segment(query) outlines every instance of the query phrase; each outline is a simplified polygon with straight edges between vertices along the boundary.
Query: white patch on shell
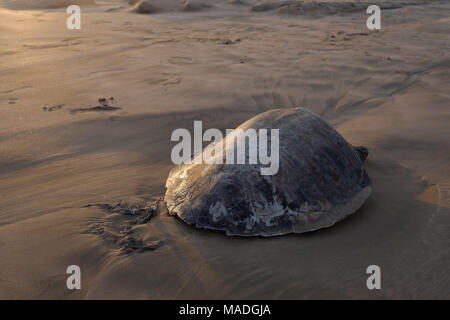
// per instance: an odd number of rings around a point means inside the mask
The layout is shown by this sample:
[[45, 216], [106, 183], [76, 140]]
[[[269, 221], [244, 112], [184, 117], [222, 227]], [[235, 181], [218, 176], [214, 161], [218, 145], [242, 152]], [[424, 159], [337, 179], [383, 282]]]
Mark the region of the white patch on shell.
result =
[[210, 206], [209, 211], [212, 215], [213, 221], [215, 222], [219, 220], [221, 218], [226, 216], [227, 215], [227, 211], [225, 207], [222, 202], [218, 202], [213, 205]]
[[274, 202], [266, 202], [262, 203], [260, 202], [256, 202], [252, 204], [252, 215], [247, 219], [246, 228], [247, 230], [251, 230], [255, 224], [263, 223], [267, 227], [272, 226], [272, 222], [274, 218], [287, 214], [291, 214], [291, 210], [284, 208], [282, 204], [278, 200], [276, 196], [274, 196]]

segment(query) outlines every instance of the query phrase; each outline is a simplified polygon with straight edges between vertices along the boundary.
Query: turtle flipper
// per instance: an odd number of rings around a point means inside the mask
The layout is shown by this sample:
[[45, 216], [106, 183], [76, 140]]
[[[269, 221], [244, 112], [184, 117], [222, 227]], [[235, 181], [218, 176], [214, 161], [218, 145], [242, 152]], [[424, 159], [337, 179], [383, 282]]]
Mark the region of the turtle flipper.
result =
[[363, 163], [365, 161], [367, 157], [369, 152], [367, 147], [363, 146], [354, 146], [355, 150], [358, 151], [359, 156]]

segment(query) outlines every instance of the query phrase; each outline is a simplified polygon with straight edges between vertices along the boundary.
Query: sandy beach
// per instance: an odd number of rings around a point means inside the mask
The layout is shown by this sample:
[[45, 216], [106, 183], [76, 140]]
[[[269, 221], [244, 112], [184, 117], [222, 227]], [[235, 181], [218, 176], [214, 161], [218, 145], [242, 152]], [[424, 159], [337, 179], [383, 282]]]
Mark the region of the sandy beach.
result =
[[[377, 1], [381, 8], [381, 31], [366, 28], [368, 2], [333, 1], [269, 1], [263, 4], [256, 0], [150, 1], [143, 3], [117, 0], [78, 0], [81, 10], [81, 30], [68, 30], [66, 9], [73, 1], [0, 0], [0, 299], [450, 299], [450, 1]], [[164, 204], [165, 183], [171, 169], [172, 132], [179, 127], [192, 130], [194, 120], [202, 120], [204, 128], [233, 128], [259, 113], [275, 108], [290, 108], [302, 106], [325, 118], [350, 144], [367, 146], [370, 152], [365, 164], [374, 192], [358, 212], [332, 227], [309, 233], [268, 238], [228, 237], [219, 232], [197, 229], [168, 214]], [[120, 214], [110, 209], [118, 203], [124, 209], [159, 204], [156, 215], [143, 223], [142, 216]], [[375, 264], [382, 269], [382, 290], [366, 289], [366, 267]], [[78, 264], [82, 273], [82, 290], [66, 289], [66, 267]]]

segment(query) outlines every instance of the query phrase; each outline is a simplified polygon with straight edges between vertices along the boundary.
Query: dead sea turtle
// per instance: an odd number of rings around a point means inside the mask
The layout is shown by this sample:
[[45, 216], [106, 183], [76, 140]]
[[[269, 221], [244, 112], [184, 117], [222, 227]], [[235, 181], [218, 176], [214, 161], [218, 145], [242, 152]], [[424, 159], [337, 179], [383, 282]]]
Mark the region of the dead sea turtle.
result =
[[[275, 175], [262, 175], [260, 168], [268, 166], [260, 164], [197, 164], [191, 163], [178, 166], [172, 170], [166, 183], [165, 202], [170, 213], [179, 217], [188, 224], [201, 228], [220, 230], [225, 231], [227, 235], [252, 236], [270, 236], [311, 231], [330, 226], [350, 215], [360, 208], [371, 193], [370, 181], [363, 167], [363, 163], [367, 155], [367, 147], [353, 147], [332, 127], [325, 120], [304, 108], [270, 110], [254, 117], [241, 125], [236, 129], [279, 129], [279, 168]], [[226, 144], [227, 140], [234, 139], [233, 134], [229, 134], [223, 139], [224, 153], [231, 148], [235, 148], [234, 144]], [[267, 150], [271, 149], [272, 140], [268, 139]], [[245, 148], [248, 161], [249, 142]]]

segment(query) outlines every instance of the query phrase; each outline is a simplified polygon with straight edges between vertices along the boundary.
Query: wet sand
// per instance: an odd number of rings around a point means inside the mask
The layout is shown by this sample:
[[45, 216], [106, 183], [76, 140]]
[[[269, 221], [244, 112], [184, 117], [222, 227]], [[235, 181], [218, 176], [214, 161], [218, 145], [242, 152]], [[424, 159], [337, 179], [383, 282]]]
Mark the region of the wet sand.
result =
[[[316, 298], [349, 299], [450, 298], [450, 104], [449, 3], [444, 1], [391, 1], [397, 8], [382, 10], [382, 31], [366, 29], [367, 14], [338, 5], [335, 14], [327, 6], [300, 14], [291, 7], [260, 11], [253, 9], [258, 1], [230, 2], [212, 1], [213, 6], [187, 10], [177, 2], [166, 2], [158, 14], [136, 14], [126, 1], [86, 1], [82, 8], [82, 30], [68, 30], [65, 26], [65, 2], [44, 2], [28, 11], [30, 1], [0, 1], [0, 299], [79, 299], [116, 298], [133, 299], [261, 299], [299, 299]], [[222, 233], [195, 229], [168, 215], [163, 205], [144, 223], [144, 215], [127, 215], [120, 211], [152, 205], [165, 194], [165, 181], [172, 167], [170, 134], [177, 128], [193, 129], [193, 120], [202, 120], [204, 128], [233, 128], [254, 115], [276, 107], [288, 108], [303, 106], [327, 119], [351, 144], [368, 146], [370, 153], [365, 165], [373, 185], [373, 194], [359, 212], [332, 227], [315, 232], [264, 239], [227, 237]], [[66, 267], [75, 264], [82, 269], [82, 291], [69, 291], [66, 287]], [[383, 289], [368, 291], [366, 268], [373, 263], [381, 267]], [[106, 98], [107, 106], [98, 99]]]

